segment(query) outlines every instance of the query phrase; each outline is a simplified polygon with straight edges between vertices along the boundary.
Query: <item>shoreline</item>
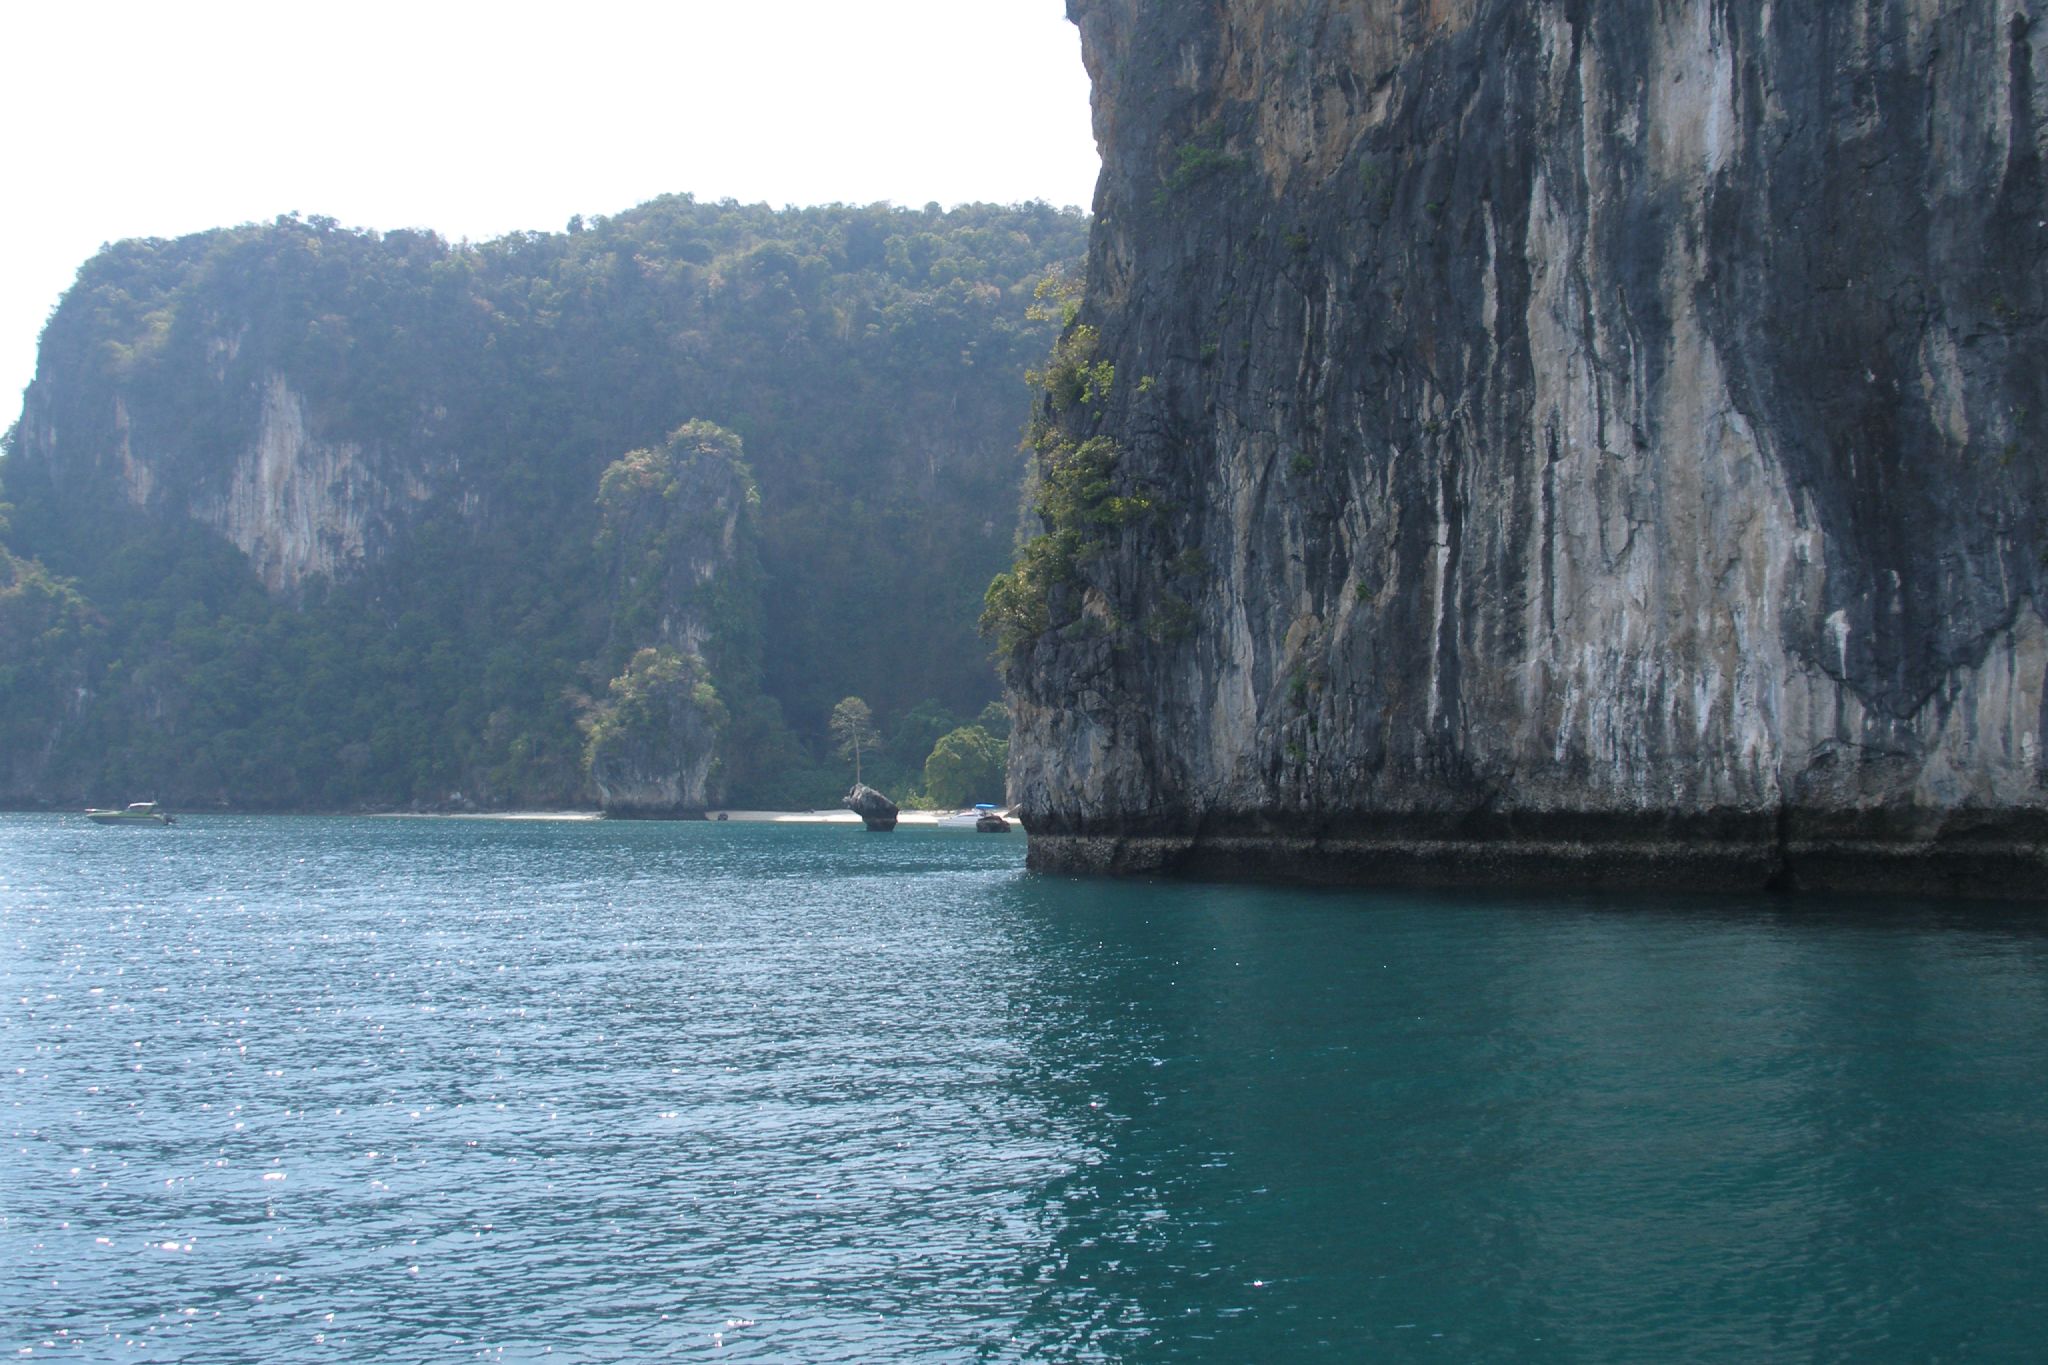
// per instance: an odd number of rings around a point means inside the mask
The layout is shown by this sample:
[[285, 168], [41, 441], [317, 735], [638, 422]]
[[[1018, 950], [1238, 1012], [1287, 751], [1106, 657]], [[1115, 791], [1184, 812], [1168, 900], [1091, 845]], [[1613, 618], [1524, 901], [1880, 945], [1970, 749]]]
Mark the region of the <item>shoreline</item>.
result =
[[[570, 808], [502, 811], [473, 810], [360, 810], [356, 811], [282, 810], [240, 810], [203, 807], [169, 811], [174, 817], [259, 816], [523, 822], [593, 822], [623, 817], [609, 817], [599, 810]], [[860, 815], [842, 808], [799, 811], [713, 808], [699, 816], [673, 817], [676, 822], [715, 822], [787, 824], [863, 824]], [[970, 827], [979, 813], [973, 810], [902, 810], [898, 817], [899, 826]], [[54, 815], [82, 814], [83, 808], [67, 807], [0, 806], [0, 813]], [[1005, 809], [996, 812], [1015, 824], [1017, 818]]]
[[[863, 824], [860, 815], [848, 810], [787, 811], [714, 808], [700, 816], [680, 817], [674, 822], [691, 823], [713, 822], [788, 824]], [[369, 818], [505, 821], [599, 821], [611, 818], [595, 810], [557, 810], [553, 811], [445, 811], [364, 812]], [[938, 827], [971, 826], [978, 813], [974, 811], [904, 811], [899, 812], [898, 824]]]
[[[706, 818], [717, 822], [721, 815], [734, 822], [794, 824], [863, 824], [861, 816], [849, 810], [822, 810], [798, 812], [730, 809], [708, 811]], [[924, 810], [901, 810], [897, 816], [899, 825], [949, 826], [956, 824], [971, 826], [978, 813], [971, 810], [928, 811]]]

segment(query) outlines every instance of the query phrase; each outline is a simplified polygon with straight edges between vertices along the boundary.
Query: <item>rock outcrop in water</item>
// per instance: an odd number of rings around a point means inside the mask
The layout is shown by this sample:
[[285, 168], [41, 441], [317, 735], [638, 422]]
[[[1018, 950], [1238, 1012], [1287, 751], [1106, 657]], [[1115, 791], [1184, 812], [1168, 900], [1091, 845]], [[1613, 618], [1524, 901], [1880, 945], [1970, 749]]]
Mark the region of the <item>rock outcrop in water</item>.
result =
[[634, 651], [625, 669], [608, 686], [609, 697], [587, 722], [589, 772], [605, 814], [641, 817], [697, 816], [724, 794], [725, 747], [731, 711], [719, 690], [750, 687], [759, 676], [759, 578], [753, 509], [759, 497], [737, 435], [698, 419], [679, 428], [660, 446], [630, 453], [608, 467], [600, 482], [601, 547], [607, 559], [613, 608], [611, 652]]
[[591, 777], [606, 816], [630, 818], [701, 818], [711, 800], [722, 793], [716, 784], [719, 750], [727, 729], [728, 714], [699, 657], [651, 647], [639, 652], [611, 687], [611, 698], [601, 719], [594, 724], [589, 749]]
[[1345, 7], [1320, 0], [1070, 0], [1092, 77], [1104, 164], [1081, 328], [1114, 381], [1055, 415], [1100, 472], [1029, 622], [1009, 650], [1017, 722], [1011, 782], [1039, 867], [1432, 882], [1491, 880], [1962, 889], [2041, 894], [2044, 809], [2043, 469], [2048, 467], [2048, 188], [2048, 63], [2025, 2], [1890, 0], [1844, 5], [1433, 0]]
[[[601, 526], [597, 544], [605, 560], [613, 635], [649, 635], [692, 652], [703, 648], [713, 631], [712, 615], [755, 610], [754, 513], [759, 497], [738, 436], [701, 418], [675, 429], [662, 444], [629, 453], [607, 467], [597, 486]], [[720, 592], [737, 570], [749, 581], [740, 601], [726, 601]]]
[[847, 793], [842, 802], [845, 807], [860, 816], [868, 832], [889, 832], [895, 829], [899, 816], [899, 807], [881, 792], [862, 783], [857, 783]]

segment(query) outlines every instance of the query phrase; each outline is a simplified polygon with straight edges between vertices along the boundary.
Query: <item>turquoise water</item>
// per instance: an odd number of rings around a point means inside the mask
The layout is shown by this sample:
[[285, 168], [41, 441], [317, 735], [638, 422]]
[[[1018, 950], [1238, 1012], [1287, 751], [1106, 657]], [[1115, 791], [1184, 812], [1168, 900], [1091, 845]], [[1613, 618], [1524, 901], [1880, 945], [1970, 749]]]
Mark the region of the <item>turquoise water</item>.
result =
[[1022, 838], [818, 827], [193, 817], [174, 830], [100, 829], [63, 817], [0, 818], [0, 1356], [131, 1360], [1654, 1360], [2038, 1359], [2048, 1307], [2048, 926], [2040, 910], [1787, 901], [1450, 898], [1077, 882], [1024, 875]]

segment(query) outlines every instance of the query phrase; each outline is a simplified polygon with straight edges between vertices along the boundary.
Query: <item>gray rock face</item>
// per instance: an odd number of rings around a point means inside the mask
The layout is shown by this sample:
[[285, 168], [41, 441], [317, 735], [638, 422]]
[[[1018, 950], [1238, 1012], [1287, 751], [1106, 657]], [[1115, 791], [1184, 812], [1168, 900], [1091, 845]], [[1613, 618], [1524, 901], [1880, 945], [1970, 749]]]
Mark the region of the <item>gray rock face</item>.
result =
[[591, 779], [605, 815], [632, 818], [700, 817], [716, 793], [719, 750], [729, 716], [699, 657], [661, 648], [639, 650], [621, 675], [610, 684], [610, 699], [590, 721], [587, 754]]
[[899, 807], [879, 791], [861, 783], [856, 783], [841, 801], [843, 805], [860, 816], [869, 832], [892, 832], [898, 821]]
[[1104, 167], [1084, 312], [1116, 374], [1109, 397], [1063, 419], [1071, 433], [1116, 439], [1115, 487], [1152, 510], [1117, 527], [1050, 601], [1052, 628], [1015, 652], [1012, 787], [1040, 867], [1458, 882], [1502, 880], [2042, 891], [2044, 814], [2043, 468], [2048, 468], [2047, 55], [2015, 0], [1790, 6], [1759, 0], [1438, 0], [1346, 7], [1320, 0], [1070, 0], [1092, 77]]
[[[192, 439], [186, 413], [162, 411], [160, 401], [138, 396], [142, 408], [131, 416], [130, 395], [89, 384], [36, 383], [25, 394], [18, 456], [76, 504], [105, 511], [108, 502], [122, 502], [157, 516], [186, 516], [243, 550], [264, 586], [274, 593], [294, 592], [311, 578], [336, 579], [380, 556], [447, 484], [456, 467], [452, 457], [425, 449], [397, 449], [340, 438], [324, 430], [300, 392], [276, 370], [265, 370], [233, 399], [224, 373], [179, 397], [188, 404], [209, 405], [236, 415], [225, 458], [203, 461], [181, 447]], [[233, 340], [215, 337], [208, 346], [227, 355]]]

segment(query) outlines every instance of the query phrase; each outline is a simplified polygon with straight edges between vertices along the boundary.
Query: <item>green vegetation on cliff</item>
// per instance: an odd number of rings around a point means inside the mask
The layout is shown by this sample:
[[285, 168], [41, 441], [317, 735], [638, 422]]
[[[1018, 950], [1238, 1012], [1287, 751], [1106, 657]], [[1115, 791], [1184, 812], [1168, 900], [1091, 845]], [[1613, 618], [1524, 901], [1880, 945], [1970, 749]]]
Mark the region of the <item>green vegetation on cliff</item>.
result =
[[[69, 584], [53, 579], [39, 562], [17, 558], [0, 545], [0, 782], [14, 781], [16, 774], [29, 771], [60, 737], [77, 690], [82, 685], [81, 663], [100, 626], [89, 606]], [[8, 509], [0, 504], [0, 538], [6, 535]]]
[[[1083, 251], [1086, 221], [1046, 207], [785, 209], [666, 198], [568, 231], [457, 246], [426, 232], [357, 233], [317, 217], [111, 246], [87, 264], [45, 331], [36, 382], [0, 470], [12, 517], [0, 631], [31, 635], [40, 654], [9, 652], [0, 730], [38, 741], [9, 745], [4, 800], [64, 802], [142, 791], [181, 803], [314, 808], [461, 802], [492, 806], [589, 801], [584, 729], [642, 648], [684, 650], [658, 628], [665, 601], [629, 581], [606, 491], [687, 422], [713, 423], [743, 441], [759, 501], [750, 510], [752, 550], [695, 605], [730, 738], [729, 801], [822, 806], [843, 786], [825, 728], [832, 704], [851, 692], [870, 700], [896, 776], [914, 786], [931, 744], [993, 699], [998, 686], [972, 625], [984, 586], [1012, 553], [1023, 371], [1051, 345], [1057, 324], [1032, 310], [1033, 286]], [[285, 450], [328, 461], [293, 485], [266, 463]]]
[[665, 815], [705, 808], [714, 784], [717, 746], [724, 737], [729, 715], [700, 656], [649, 646], [638, 651], [609, 686], [609, 696], [588, 718], [586, 762], [608, 809]]
[[722, 797], [729, 781], [765, 775], [752, 763], [729, 764], [729, 723], [734, 710], [774, 727], [780, 715], [761, 715], [759, 567], [755, 549], [758, 490], [736, 435], [712, 423], [696, 419], [680, 427], [660, 446], [631, 452], [608, 467], [599, 481], [600, 551], [610, 562], [611, 629], [606, 654], [613, 657], [632, 651], [632, 657], [585, 719], [587, 768], [605, 809], [654, 815], [701, 810]]
[[[1058, 308], [1037, 307], [1035, 314], [1064, 324], [1045, 369], [1029, 371], [1028, 379], [1039, 394], [1038, 408], [1028, 427], [1025, 444], [1033, 455], [1030, 508], [1040, 528], [1022, 540], [1012, 565], [988, 583], [979, 625], [1004, 660], [1014, 660], [1030, 643], [1053, 628], [1060, 591], [1078, 583], [1080, 561], [1104, 550], [1115, 531], [1153, 508], [1148, 496], [1124, 487], [1117, 473], [1122, 451], [1111, 436], [1092, 434], [1116, 380], [1113, 364], [1101, 356], [1098, 330], [1074, 320], [1080, 297], [1079, 280], [1060, 277], [1040, 286], [1039, 295], [1058, 302]], [[1078, 608], [1069, 602], [1068, 618], [1075, 618]]]

